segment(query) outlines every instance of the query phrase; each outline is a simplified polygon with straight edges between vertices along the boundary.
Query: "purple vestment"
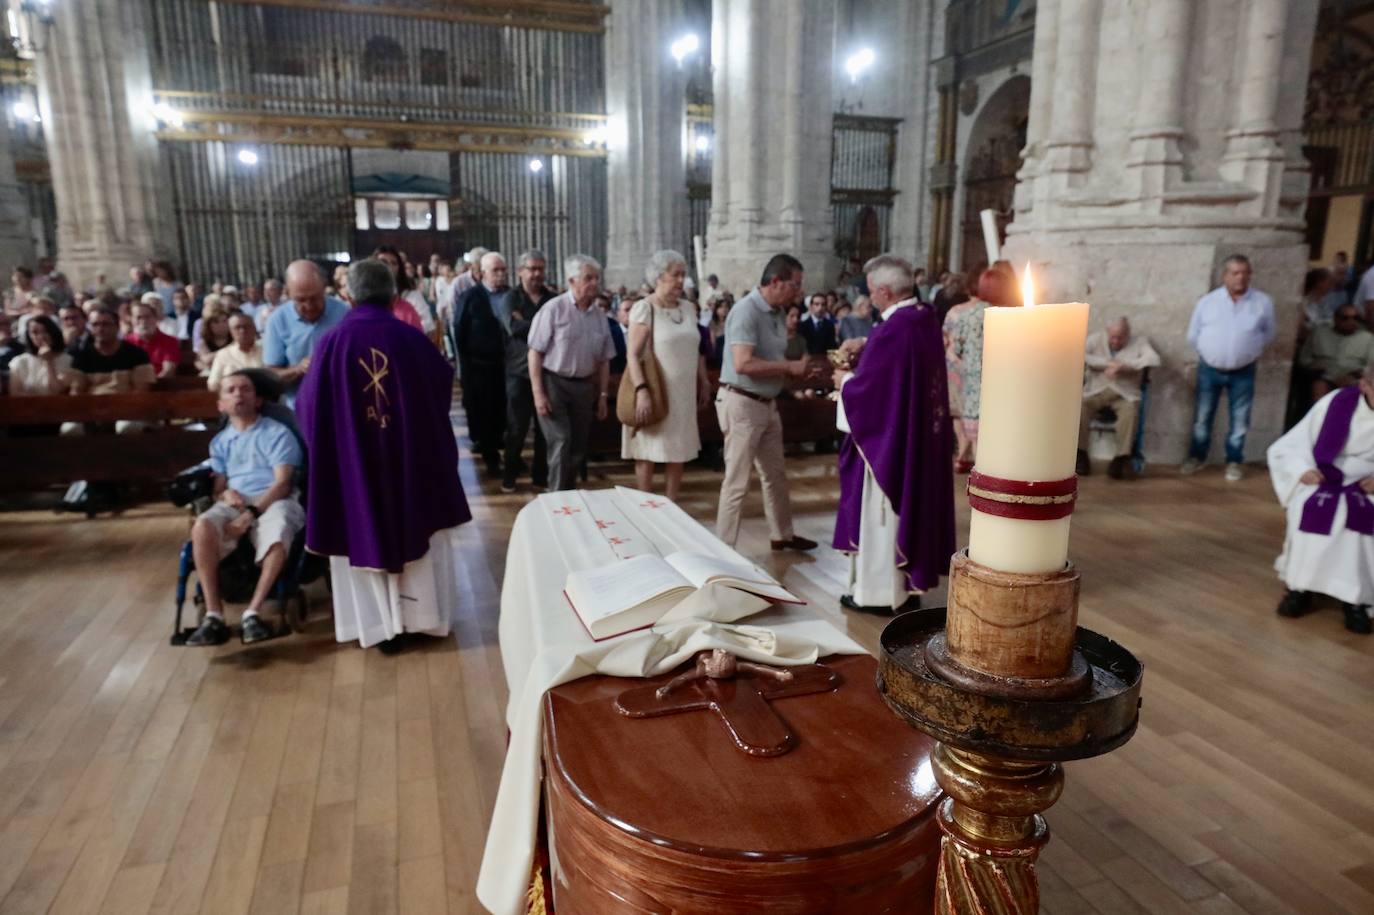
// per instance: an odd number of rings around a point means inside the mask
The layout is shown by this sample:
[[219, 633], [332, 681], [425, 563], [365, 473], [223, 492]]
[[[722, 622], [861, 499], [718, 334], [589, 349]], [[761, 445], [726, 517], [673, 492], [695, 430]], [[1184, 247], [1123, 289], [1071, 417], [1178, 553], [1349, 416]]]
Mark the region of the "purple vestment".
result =
[[1334, 465], [1349, 437], [1351, 424], [1362, 394], [1358, 386], [1353, 385], [1343, 389], [1332, 398], [1313, 449], [1313, 456], [1323, 480], [1304, 505], [1299, 530], [1308, 533], [1328, 535], [1332, 532], [1338, 500], [1344, 496], [1347, 506], [1346, 527], [1355, 533], [1374, 534], [1374, 506], [1357, 481], [1349, 484], [1344, 483], [1344, 473]]
[[470, 521], [471, 515], [458, 476], [458, 453], [449, 415], [454, 371], [424, 334], [394, 317], [387, 306], [359, 305], [319, 340], [296, 400], [299, 425], [308, 447], [307, 547], [315, 553], [347, 557], [351, 567], [401, 573], [405, 564], [425, 556], [434, 533]]
[[913, 305], [900, 308], [872, 330], [856, 371], [840, 391], [851, 432], [841, 444], [839, 463], [840, 497], [834, 541], [835, 549], [852, 552], [858, 550], [864, 473], [866, 465], [898, 515], [895, 563], [906, 573], [911, 590], [930, 590], [947, 571], [956, 544], [951, 437], [943, 338], [936, 315], [930, 307]]

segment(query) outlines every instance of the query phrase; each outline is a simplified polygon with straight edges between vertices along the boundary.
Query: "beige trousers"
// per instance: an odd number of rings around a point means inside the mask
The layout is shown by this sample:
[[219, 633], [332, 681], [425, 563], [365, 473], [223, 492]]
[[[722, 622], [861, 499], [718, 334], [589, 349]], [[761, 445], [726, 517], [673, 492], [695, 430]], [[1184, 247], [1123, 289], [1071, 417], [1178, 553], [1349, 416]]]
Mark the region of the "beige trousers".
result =
[[725, 472], [719, 503], [716, 527], [719, 538], [732, 547], [738, 539], [742, 506], [749, 487], [751, 467], [756, 467], [761, 478], [764, 508], [772, 540], [787, 540], [793, 536], [789, 488], [785, 472], [782, 427], [776, 403], [758, 401], [721, 387], [716, 396], [716, 412], [724, 437]]
[[1112, 390], [1108, 389], [1084, 398], [1082, 415], [1080, 423], [1079, 447], [1086, 450], [1088, 446], [1089, 425], [1097, 412], [1104, 407], [1110, 407], [1116, 415], [1114, 455], [1119, 456], [1131, 456], [1138, 408], [1137, 402], [1125, 399]]

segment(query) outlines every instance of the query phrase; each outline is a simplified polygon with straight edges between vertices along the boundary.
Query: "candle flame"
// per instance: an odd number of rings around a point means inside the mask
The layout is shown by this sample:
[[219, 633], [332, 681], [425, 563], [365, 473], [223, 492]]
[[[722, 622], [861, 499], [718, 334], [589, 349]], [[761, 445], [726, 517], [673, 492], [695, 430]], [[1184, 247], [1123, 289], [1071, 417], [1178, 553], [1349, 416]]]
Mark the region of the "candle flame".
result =
[[1023, 306], [1029, 308], [1035, 306], [1034, 288], [1031, 273], [1030, 264], [1027, 262], [1022, 281], [1022, 288]]

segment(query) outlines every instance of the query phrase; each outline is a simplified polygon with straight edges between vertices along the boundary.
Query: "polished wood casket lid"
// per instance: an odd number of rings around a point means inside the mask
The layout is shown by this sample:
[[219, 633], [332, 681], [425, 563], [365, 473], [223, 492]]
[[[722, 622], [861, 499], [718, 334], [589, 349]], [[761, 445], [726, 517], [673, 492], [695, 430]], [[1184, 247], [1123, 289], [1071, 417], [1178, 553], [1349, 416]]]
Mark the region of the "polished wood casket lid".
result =
[[882, 702], [874, 686], [876, 663], [869, 656], [832, 656], [821, 661], [841, 676], [837, 691], [780, 699], [771, 705], [796, 736], [796, 747], [784, 755], [767, 758], [750, 757], [735, 747], [721, 722], [709, 711], [630, 720], [614, 711], [614, 698], [625, 689], [668, 681], [670, 675], [648, 680], [595, 676], [558, 686], [545, 696], [546, 765], [556, 782], [607, 827], [660, 848], [689, 855], [757, 862], [796, 862], [862, 854], [865, 849], [887, 848], [929, 825], [940, 794], [929, 762], [933, 741], [896, 718]]

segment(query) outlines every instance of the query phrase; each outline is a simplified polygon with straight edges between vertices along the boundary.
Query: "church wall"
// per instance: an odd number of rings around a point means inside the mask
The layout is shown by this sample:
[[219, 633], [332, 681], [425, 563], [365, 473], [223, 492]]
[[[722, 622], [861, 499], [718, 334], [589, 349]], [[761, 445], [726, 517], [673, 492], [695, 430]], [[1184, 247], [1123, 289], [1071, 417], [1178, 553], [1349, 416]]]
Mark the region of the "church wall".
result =
[[[1284, 83], [1304, 82], [1314, 26], [1315, 5], [1295, 0], [1216, 0], [1125, 5], [1088, 0], [1041, 6], [1035, 30], [1057, 29], [1054, 104], [1032, 115], [1033, 148], [1021, 175], [1016, 218], [1009, 230], [1008, 257], [1035, 263], [1044, 301], [1089, 301], [1094, 329], [1122, 313], [1158, 348], [1165, 365], [1154, 372], [1146, 425], [1146, 453], [1152, 460], [1178, 463], [1187, 452], [1198, 357], [1185, 338], [1195, 300], [1218, 284], [1222, 259], [1232, 253], [1247, 254], [1255, 265], [1254, 285], [1275, 300], [1278, 338], [1261, 358], [1246, 457], [1260, 460], [1267, 445], [1281, 433], [1294, 341], [1297, 292], [1307, 260], [1301, 222], [1307, 168], [1297, 155], [1302, 93]], [[1064, 62], [1094, 60], [1088, 85], [1077, 84]], [[1213, 430], [1213, 456], [1220, 456], [1226, 424], [1224, 405]], [[1095, 9], [1096, 24], [1078, 14]], [[1178, 96], [1158, 92], [1173, 84]]]

